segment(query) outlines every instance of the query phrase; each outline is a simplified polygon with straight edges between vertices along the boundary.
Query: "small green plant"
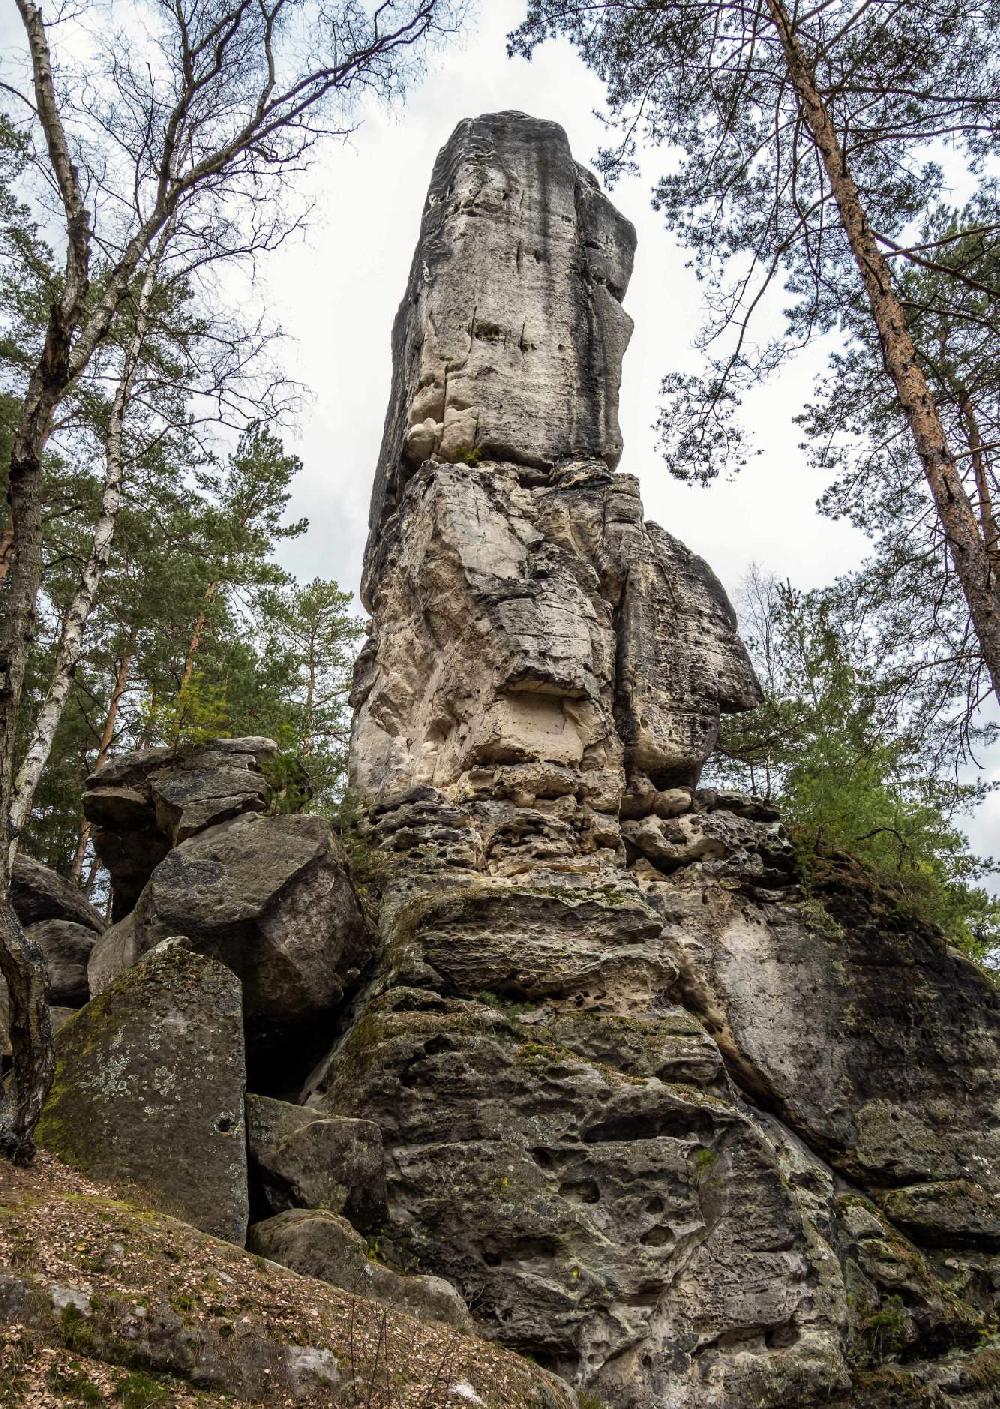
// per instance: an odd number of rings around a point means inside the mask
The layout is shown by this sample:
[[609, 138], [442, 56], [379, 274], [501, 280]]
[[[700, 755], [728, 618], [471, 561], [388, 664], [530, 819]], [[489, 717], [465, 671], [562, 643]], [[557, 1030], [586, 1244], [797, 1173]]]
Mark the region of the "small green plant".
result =
[[143, 1372], [136, 1371], [129, 1374], [119, 1381], [116, 1387], [116, 1393], [121, 1403], [122, 1409], [157, 1409], [170, 1403], [171, 1396], [165, 1387], [155, 1379]]
[[87, 1404], [98, 1404], [104, 1402], [104, 1392], [84, 1372], [80, 1366], [72, 1363], [54, 1367], [48, 1373], [47, 1380], [49, 1387], [55, 1392]]
[[700, 1147], [695, 1154], [695, 1162], [696, 1168], [700, 1175], [705, 1174], [714, 1167], [718, 1161], [719, 1157], [716, 1151], [706, 1147]]
[[60, 1322], [65, 1343], [68, 1348], [80, 1354], [89, 1353], [93, 1346], [93, 1331], [87, 1319], [79, 1307], [69, 1302], [61, 1309]]
[[845, 936], [843, 928], [819, 898], [808, 897], [800, 902], [799, 909], [809, 928], [818, 935], [832, 942], [843, 940]]
[[231, 732], [225, 686], [209, 683], [196, 668], [174, 696], [162, 699], [154, 695], [147, 700], [144, 709], [144, 736], [152, 740], [168, 746], [176, 753], [185, 748], [202, 746], [214, 739], [228, 737]]
[[457, 461], [470, 466], [474, 466], [479, 464], [482, 458], [482, 446], [464, 448], [457, 456]]
[[262, 770], [270, 791], [269, 814], [276, 815], [304, 812], [310, 801], [312, 793], [307, 769], [297, 750], [293, 748], [281, 748], [277, 754], [264, 760], [262, 764]]
[[879, 1310], [867, 1316], [862, 1324], [861, 1331], [873, 1363], [878, 1365], [898, 1354], [905, 1339], [908, 1321], [901, 1298], [894, 1294], [889, 1296]]
[[476, 997], [479, 1002], [500, 1012], [514, 1016], [536, 1010], [539, 1006], [537, 1002], [519, 1001], [506, 998], [491, 991], [479, 991]]

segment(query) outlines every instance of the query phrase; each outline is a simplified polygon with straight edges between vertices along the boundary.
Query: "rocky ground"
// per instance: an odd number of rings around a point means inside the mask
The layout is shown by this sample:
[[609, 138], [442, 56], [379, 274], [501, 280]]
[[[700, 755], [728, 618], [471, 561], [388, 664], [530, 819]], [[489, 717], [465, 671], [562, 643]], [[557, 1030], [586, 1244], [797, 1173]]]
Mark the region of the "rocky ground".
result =
[[369, 1409], [477, 1409], [568, 1409], [571, 1401], [565, 1386], [523, 1360], [444, 1324], [418, 1321], [378, 1303], [295, 1273], [121, 1197], [42, 1154], [29, 1171], [0, 1164], [0, 1403], [3, 1409], [47, 1409], [48, 1405], [107, 1404], [129, 1409], [257, 1404], [270, 1408], [341, 1404]]

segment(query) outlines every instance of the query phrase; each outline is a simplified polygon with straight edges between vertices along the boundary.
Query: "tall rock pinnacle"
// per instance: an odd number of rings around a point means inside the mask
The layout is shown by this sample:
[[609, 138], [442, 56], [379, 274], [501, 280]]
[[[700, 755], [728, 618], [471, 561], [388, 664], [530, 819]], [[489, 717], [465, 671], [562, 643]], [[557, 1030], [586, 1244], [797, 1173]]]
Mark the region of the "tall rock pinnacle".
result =
[[475, 456], [546, 468], [575, 456], [617, 464], [622, 449], [617, 410], [622, 360], [633, 326], [621, 303], [632, 271], [635, 230], [604, 196], [593, 176], [573, 161], [565, 133], [556, 125], [511, 112], [461, 122], [435, 163], [408, 285], [393, 331], [394, 378], [372, 502], [371, 530], [376, 536], [411, 473], [432, 456], [451, 463]]
[[[462, 122], [436, 162], [406, 294], [395, 323], [393, 389], [374, 489], [363, 589], [372, 627], [356, 669], [350, 776], [365, 809], [359, 827], [378, 950], [331, 1051], [302, 1094], [322, 1114], [377, 1123], [386, 1153], [385, 1257], [454, 1281], [483, 1330], [620, 1409], [898, 1409], [903, 1403], [986, 1409], [996, 1371], [972, 1346], [1000, 1281], [1000, 998], [976, 970], [839, 860], [808, 894], [774, 809], [756, 799], [696, 786], [725, 712], [753, 707], [760, 693], [723, 590], [707, 565], [644, 516], [636, 478], [621, 472], [616, 396], [631, 323], [623, 308], [635, 237], [551, 123], [509, 112]], [[886, 1377], [881, 1364], [888, 1346], [908, 1367]]]
[[758, 690], [725, 596], [710, 569], [668, 534], [644, 522], [635, 478], [611, 473], [621, 451], [616, 400], [631, 322], [620, 303], [631, 269], [635, 232], [572, 157], [560, 127], [518, 114], [500, 114], [461, 123], [436, 163], [406, 295], [395, 322], [392, 395], [373, 495], [364, 586], [374, 628], [358, 674], [351, 782], [365, 795], [376, 798], [414, 784], [428, 784], [457, 796], [476, 790], [484, 769], [552, 766], [574, 770], [574, 791], [616, 818], [627, 783], [643, 793], [693, 783], [716, 738], [720, 711], [754, 705]]

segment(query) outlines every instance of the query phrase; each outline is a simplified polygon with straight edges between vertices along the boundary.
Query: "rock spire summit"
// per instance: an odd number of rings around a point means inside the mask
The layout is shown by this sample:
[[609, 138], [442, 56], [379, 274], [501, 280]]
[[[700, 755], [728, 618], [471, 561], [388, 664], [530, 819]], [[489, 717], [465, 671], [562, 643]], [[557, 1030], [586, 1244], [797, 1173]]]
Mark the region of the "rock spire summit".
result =
[[759, 693], [724, 592], [709, 567], [656, 525], [645, 525], [635, 477], [612, 473], [622, 451], [617, 411], [622, 359], [633, 324], [621, 304], [631, 271], [635, 232], [572, 155], [562, 128], [521, 114], [504, 113], [461, 122], [435, 164], [410, 280], [394, 326], [392, 394], [373, 494], [364, 588], [374, 627], [358, 672], [351, 782], [369, 798], [425, 783], [458, 798], [493, 789], [497, 770], [508, 790], [539, 769], [561, 771], [559, 786], [586, 810], [617, 819], [625, 789], [647, 796], [694, 782], [717, 736], [720, 712], [754, 705]]

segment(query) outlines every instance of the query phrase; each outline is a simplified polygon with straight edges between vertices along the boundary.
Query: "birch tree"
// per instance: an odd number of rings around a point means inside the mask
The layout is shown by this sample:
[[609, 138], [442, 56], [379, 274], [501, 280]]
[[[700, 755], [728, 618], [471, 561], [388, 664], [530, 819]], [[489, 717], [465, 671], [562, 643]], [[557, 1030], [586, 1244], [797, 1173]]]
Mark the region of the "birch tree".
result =
[[148, 329], [150, 299], [170, 232], [167, 226], [142, 276], [137, 295], [134, 325], [126, 343], [119, 380], [112, 399], [105, 440], [105, 472], [99, 512], [90, 550], [76, 590], [64, 616], [49, 685], [15, 778], [11, 815], [11, 828], [15, 844], [24, 827], [70, 691], [73, 675], [82, 653], [85, 629], [110, 557], [115, 527], [121, 503], [125, 461], [124, 426], [133, 384]]
[[[62, 274], [52, 296], [43, 348], [28, 375], [10, 447], [8, 490], [11, 548], [0, 600], [0, 970], [10, 991], [12, 1063], [0, 1149], [16, 1160], [31, 1159], [34, 1125], [51, 1078], [52, 1050], [41, 960], [24, 938], [9, 903], [16, 737], [42, 564], [44, 456], [60, 407], [89, 367], [163, 233], [172, 223], [192, 269], [265, 251], [288, 234], [288, 188], [322, 135], [350, 130], [349, 104], [365, 91], [394, 98], [427, 40], [451, 22], [446, 0], [386, 0], [372, 7], [346, 0], [153, 0], [144, 7], [148, 42], [98, 48], [95, 61], [71, 83], [56, 75], [43, 10], [34, 0], [16, 0], [29, 60], [29, 82], [4, 81], [4, 92], [26, 117], [39, 144], [64, 233]], [[123, 34], [122, 6], [102, 6], [100, 35]]]
[[[937, 270], [957, 288], [968, 287], [969, 273], [940, 259], [948, 241], [920, 241], [914, 224], [942, 194], [945, 176], [936, 157], [948, 150], [974, 174], [994, 147], [1000, 104], [996, 42], [1000, 13], [996, 4], [927, 3], [923, 0], [688, 0], [588, 4], [582, 0], [530, 0], [527, 19], [511, 40], [526, 55], [549, 34], [566, 33], [608, 86], [610, 115], [622, 138], [603, 158], [609, 173], [633, 159], [639, 139], [670, 149], [677, 165], [655, 187], [655, 203], [688, 247], [705, 282], [709, 319], [699, 344], [709, 360], [705, 375], [669, 375], [660, 426], [668, 466], [680, 477], [704, 481], [742, 461], [744, 449], [735, 413], [744, 392], [810, 339], [839, 328], [842, 309], [861, 300], [880, 350], [881, 369], [902, 414], [995, 694], [1000, 698], [1000, 593], [988, 544], [916, 344], [898, 271], [912, 265]], [[787, 299], [780, 336], [764, 338], [756, 319], [781, 294]], [[1000, 288], [989, 282], [982, 290], [995, 305]]]

